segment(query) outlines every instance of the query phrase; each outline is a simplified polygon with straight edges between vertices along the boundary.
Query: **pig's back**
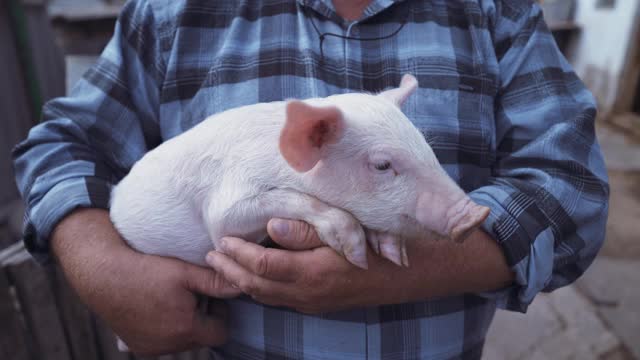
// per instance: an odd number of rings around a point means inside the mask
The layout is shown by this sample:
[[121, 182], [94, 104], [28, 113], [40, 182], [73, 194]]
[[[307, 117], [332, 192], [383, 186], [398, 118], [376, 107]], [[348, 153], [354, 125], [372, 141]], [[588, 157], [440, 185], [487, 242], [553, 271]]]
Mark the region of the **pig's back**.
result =
[[[213, 191], [211, 202], [215, 200], [215, 194], [217, 190], [254, 193], [266, 188], [278, 187], [298, 182], [300, 177], [286, 162], [280, 153], [278, 144], [281, 130], [285, 122], [285, 102], [273, 102], [252, 105], [233, 109], [210, 117], [189, 131], [189, 137], [184, 139], [190, 144], [188, 148], [197, 152], [188, 154], [187, 158], [196, 159], [196, 172], [203, 173], [209, 171], [214, 175], [202, 187]], [[208, 149], [202, 153], [197, 150], [201, 148]], [[224, 187], [222, 190], [217, 185]]]

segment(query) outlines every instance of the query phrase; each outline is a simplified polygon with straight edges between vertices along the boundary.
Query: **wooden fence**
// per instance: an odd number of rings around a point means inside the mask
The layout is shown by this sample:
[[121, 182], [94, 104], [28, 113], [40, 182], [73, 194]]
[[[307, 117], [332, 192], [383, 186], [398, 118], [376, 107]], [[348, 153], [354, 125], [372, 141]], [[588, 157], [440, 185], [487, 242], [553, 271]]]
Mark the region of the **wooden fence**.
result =
[[[127, 353], [117, 351], [115, 337], [108, 327], [82, 304], [66, 282], [60, 269], [55, 267], [45, 269], [34, 262], [24, 249], [20, 242], [0, 251], [0, 360], [134, 360], [139, 358]], [[144, 359], [171, 360], [201, 360], [208, 359], [206, 349], [195, 351]]]
[[64, 61], [55, 43], [42, 1], [34, 1], [2, 0], [0, 6], [0, 77], [0, 108], [2, 112], [2, 119], [0, 123], [0, 206], [17, 198], [17, 191], [13, 180], [10, 151], [15, 144], [26, 137], [29, 128], [38, 122], [41, 102], [54, 97], [64, 95], [64, 84], [65, 76]]

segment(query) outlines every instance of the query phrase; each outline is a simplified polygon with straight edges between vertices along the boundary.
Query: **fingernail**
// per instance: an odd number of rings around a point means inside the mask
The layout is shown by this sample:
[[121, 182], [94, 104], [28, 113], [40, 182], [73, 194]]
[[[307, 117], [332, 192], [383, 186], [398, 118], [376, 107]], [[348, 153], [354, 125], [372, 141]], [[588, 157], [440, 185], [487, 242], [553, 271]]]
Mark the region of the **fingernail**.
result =
[[274, 220], [272, 224], [272, 228], [276, 236], [280, 238], [283, 238], [287, 236], [289, 232], [289, 222], [285, 220]]

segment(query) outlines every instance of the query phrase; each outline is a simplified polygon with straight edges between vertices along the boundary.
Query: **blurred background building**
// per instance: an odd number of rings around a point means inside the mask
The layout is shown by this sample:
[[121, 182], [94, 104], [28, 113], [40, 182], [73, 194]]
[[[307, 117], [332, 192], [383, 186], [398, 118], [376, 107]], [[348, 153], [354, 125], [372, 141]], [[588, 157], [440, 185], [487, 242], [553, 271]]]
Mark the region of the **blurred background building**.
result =
[[[640, 0], [540, 0], [547, 21], [561, 50], [596, 97], [599, 105], [597, 132], [605, 155], [611, 181], [611, 209], [604, 249], [590, 270], [574, 285], [537, 298], [527, 315], [500, 312], [491, 330], [484, 359], [640, 359], [640, 201], [640, 50]], [[33, 264], [25, 254], [19, 242], [22, 216], [22, 206], [14, 183], [10, 158], [10, 150], [39, 121], [42, 104], [48, 99], [64, 95], [91, 65], [109, 40], [122, 0], [0, 0], [0, 98], [1, 120], [0, 125], [0, 324], [0, 359], [96, 359], [105, 360], [134, 358], [115, 351], [113, 337], [103, 324], [79, 304], [58, 271], [44, 271]], [[165, 359], [197, 359], [203, 356], [201, 351], [160, 358]]]

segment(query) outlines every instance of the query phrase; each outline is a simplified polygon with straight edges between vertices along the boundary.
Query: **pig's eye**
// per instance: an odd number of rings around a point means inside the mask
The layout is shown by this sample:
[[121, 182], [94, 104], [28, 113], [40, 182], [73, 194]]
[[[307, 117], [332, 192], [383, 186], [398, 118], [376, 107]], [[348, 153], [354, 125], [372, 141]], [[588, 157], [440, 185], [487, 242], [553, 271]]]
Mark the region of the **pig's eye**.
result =
[[375, 165], [375, 169], [381, 171], [385, 171], [390, 169], [391, 167], [391, 163], [388, 161], [383, 161], [383, 162], [376, 164]]

